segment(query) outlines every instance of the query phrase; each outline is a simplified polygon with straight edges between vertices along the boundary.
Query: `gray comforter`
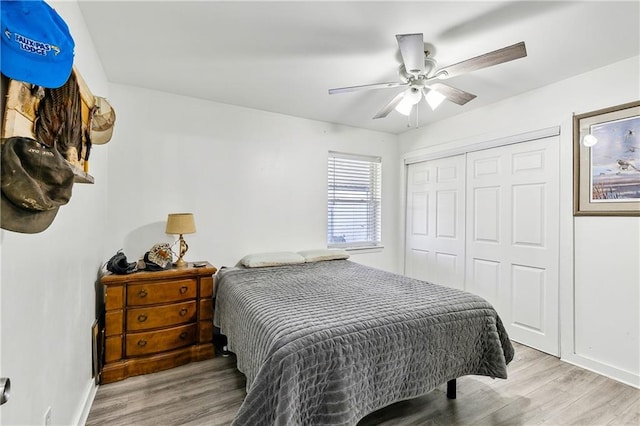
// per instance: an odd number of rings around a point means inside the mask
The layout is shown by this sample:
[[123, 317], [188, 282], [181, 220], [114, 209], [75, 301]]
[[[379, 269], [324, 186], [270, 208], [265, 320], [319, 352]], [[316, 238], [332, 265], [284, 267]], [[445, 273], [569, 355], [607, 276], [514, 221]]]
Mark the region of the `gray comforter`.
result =
[[288, 266], [249, 269], [233, 268], [221, 270], [218, 276], [214, 323], [228, 339], [228, 348], [237, 355], [237, 368], [247, 376], [247, 394], [233, 425], [354, 425], [367, 414], [397, 401], [416, 397], [451, 379], [470, 374], [507, 378], [506, 366], [514, 356], [513, 348], [497, 314], [489, 303], [475, 295], [371, 268], [345, 259]]

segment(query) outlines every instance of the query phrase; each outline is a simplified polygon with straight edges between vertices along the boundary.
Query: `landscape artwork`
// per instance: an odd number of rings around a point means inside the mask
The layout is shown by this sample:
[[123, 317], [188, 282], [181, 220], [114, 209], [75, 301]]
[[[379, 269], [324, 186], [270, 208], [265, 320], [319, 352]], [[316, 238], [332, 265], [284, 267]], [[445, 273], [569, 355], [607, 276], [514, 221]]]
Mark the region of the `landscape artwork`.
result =
[[640, 100], [627, 103], [581, 114], [575, 114], [573, 118], [574, 171], [574, 216], [640, 216]]
[[591, 149], [591, 181], [591, 203], [606, 202], [629, 202], [640, 201], [640, 116], [636, 116], [613, 121], [591, 125], [590, 132], [598, 141]]

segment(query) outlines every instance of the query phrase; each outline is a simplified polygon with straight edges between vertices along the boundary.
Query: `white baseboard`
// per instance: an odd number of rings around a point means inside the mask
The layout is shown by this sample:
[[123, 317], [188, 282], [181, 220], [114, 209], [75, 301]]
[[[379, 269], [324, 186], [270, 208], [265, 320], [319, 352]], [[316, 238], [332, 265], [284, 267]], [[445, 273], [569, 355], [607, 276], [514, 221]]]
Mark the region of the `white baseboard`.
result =
[[85, 394], [84, 402], [80, 411], [76, 416], [76, 420], [73, 424], [80, 426], [85, 426], [91, 408], [99, 386], [95, 384], [93, 377], [87, 387]]
[[572, 354], [561, 358], [563, 361], [596, 373], [617, 381], [630, 386], [640, 389], [640, 375], [588, 358], [576, 354]]

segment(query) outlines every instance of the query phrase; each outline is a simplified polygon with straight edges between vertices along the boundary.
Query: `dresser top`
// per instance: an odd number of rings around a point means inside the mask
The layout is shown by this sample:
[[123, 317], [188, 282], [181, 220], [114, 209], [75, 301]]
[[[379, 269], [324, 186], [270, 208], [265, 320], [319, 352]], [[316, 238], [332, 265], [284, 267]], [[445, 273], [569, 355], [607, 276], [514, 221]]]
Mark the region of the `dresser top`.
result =
[[[129, 281], [157, 280], [160, 279], [174, 279], [184, 277], [194, 277], [206, 275], [214, 275], [218, 270], [208, 262], [189, 262], [187, 266], [178, 268], [174, 266], [170, 269], [158, 271], [140, 271], [129, 274], [115, 274], [105, 271], [101, 277], [101, 282], [106, 285], [111, 284], [118, 284]], [[194, 264], [204, 264], [204, 266], [194, 267]]]

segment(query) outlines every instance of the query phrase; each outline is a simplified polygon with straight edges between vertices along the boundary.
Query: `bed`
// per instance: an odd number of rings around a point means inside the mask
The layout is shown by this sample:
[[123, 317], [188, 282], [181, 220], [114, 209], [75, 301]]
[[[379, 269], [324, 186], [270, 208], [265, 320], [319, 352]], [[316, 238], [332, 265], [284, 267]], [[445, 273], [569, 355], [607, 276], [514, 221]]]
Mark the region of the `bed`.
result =
[[422, 395], [445, 383], [465, 375], [480, 375], [507, 379], [507, 364], [513, 359], [514, 351], [499, 317], [493, 307], [483, 299], [472, 294], [368, 267], [343, 258], [259, 267], [236, 267], [220, 269], [217, 278], [214, 324], [227, 339], [228, 350], [236, 354], [238, 368], [246, 377], [247, 394], [234, 421], [233, 425], [354, 425], [366, 415], [390, 404]]

